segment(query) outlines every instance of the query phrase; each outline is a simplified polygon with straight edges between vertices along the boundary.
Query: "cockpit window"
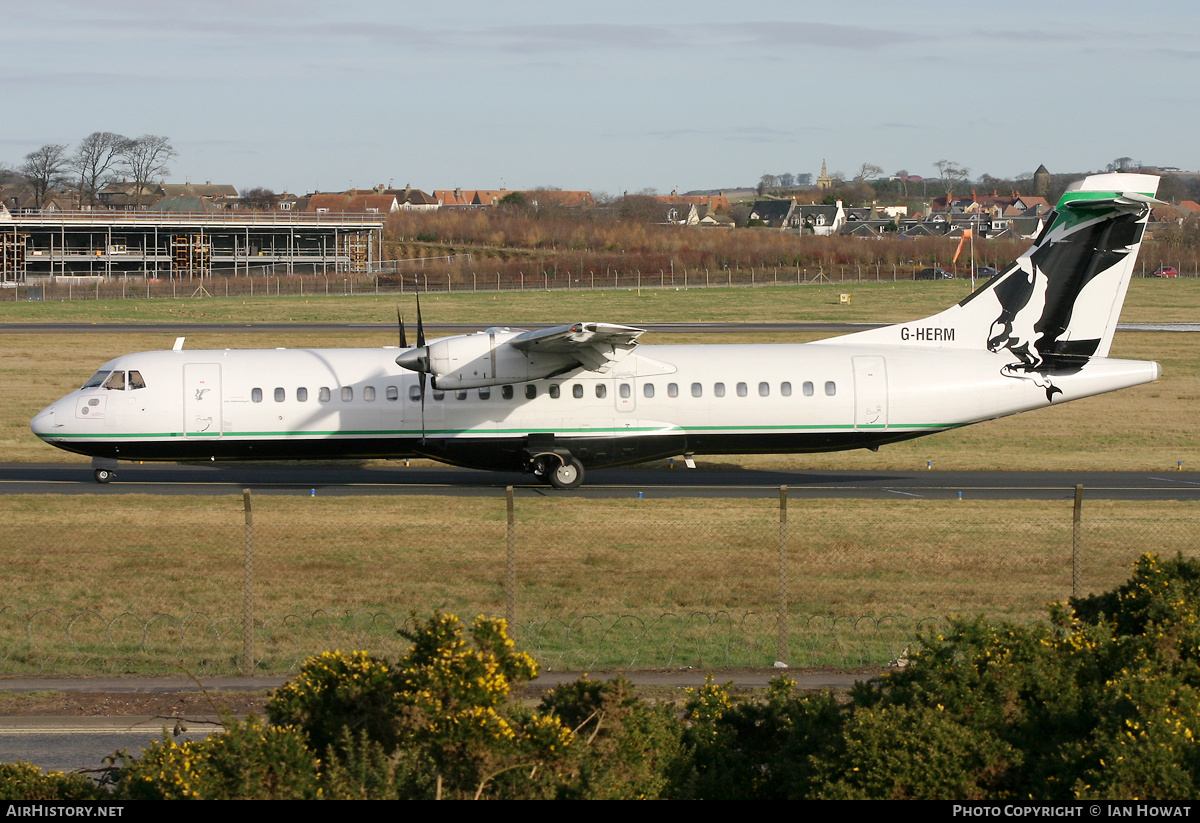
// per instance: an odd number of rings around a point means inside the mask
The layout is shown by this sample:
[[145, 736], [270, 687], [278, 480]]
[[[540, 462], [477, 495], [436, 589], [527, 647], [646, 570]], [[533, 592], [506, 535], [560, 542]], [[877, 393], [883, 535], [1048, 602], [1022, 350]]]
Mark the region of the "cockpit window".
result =
[[104, 388], [111, 390], [116, 390], [125, 391], [125, 371], [114, 371], [107, 380], [103, 384]]
[[145, 388], [146, 384], [139, 371], [132, 370], [128, 372], [128, 386], [130, 390], [135, 390]]
[[110, 370], [100, 370], [93, 375], [81, 388], [93, 388], [101, 386], [110, 373]]

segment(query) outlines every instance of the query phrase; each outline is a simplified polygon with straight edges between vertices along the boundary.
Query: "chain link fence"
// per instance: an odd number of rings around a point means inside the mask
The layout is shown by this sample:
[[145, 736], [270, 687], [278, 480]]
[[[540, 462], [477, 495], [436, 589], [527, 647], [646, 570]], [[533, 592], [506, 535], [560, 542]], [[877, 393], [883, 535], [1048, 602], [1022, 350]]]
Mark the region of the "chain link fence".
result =
[[0, 540], [6, 572], [0, 585], [0, 674], [285, 674], [320, 650], [362, 648], [393, 656], [407, 645], [398, 633], [414, 616], [442, 610], [468, 618], [479, 613], [507, 616], [518, 643], [551, 670], [684, 667], [851, 666], [884, 664], [901, 654], [918, 631], [937, 629], [950, 614], [1033, 621], [1044, 616], [1046, 603], [1112, 588], [1127, 578], [1131, 562], [1142, 552], [1197, 554], [1196, 504], [1167, 502], [901, 501], [788, 501], [783, 490], [769, 499], [593, 500], [559, 497], [495, 498], [260, 495], [199, 497], [0, 497]]

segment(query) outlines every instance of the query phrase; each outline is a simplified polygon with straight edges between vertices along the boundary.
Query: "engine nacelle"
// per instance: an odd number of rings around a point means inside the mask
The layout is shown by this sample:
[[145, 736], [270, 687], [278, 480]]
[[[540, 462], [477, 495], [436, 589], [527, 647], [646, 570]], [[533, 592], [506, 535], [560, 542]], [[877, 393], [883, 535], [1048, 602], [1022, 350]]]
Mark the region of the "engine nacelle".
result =
[[579, 364], [576, 359], [566, 354], [527, 353], [511, 346], [509, 342], [523, 332], [504, 329], [489, 329], [482, 332], [439, 339], [429, 343], [429, 371], [439, 389], [454, 390], [517, 383], [548, 377]]
[[423, 347], [410, 349], [397, 357], [396, 364], [411, 370], [432, 375], [438, 389], [464, 389], [516, 383], [545, 378], [579, 369], [606, 372], [613, 362], [634, 349], [642, 329], [598, 323], [579, 323], [534, 331], [492, 328], [482, 332], [436, 339]]

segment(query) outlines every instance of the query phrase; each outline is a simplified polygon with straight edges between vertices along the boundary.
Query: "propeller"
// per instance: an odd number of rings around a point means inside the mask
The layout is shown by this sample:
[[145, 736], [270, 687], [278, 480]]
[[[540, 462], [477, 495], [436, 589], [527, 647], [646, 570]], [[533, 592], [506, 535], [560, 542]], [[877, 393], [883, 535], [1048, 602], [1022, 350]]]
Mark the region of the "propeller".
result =
[[[396, 363], [402, 367], [418, 373], [421, 410], [422, 446], [426, 439], [425, 410], [426, 388], [430, 364], [429, 351], [426, 345], [422, 314], [420, 304], [419, 291], [415, 291], [417, 310], [417, 337], [416, 346], [400, 354], [396, 359]], [[398, 310], [401, 347], [408, 348], [403, 322]]]
[[399, 333], [399, 347], [403, 349], [408, 347], [403, 319], [399, 306], [397, 306], [397, 314]]

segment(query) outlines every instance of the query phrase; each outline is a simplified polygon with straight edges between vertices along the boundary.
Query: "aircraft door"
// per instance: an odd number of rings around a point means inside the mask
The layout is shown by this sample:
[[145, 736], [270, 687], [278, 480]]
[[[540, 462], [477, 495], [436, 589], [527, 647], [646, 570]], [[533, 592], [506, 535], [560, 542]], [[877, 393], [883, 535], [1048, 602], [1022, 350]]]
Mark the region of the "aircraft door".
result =
[[220, 365], [216, 363], [189, 363], [184, 366], [183, 401], [184, 418], [183, 429], [185, 437], [207, 437], [220, 436], [222, 429], [221, 409], [222, 405]]
[[616, 411], [624, 413], [630, 413], [636, 411], [636, 382], [633, 376], [616, 376], [611, 383]]
[[886, 428], [888, 420], [887, 380], [885, 359], [881, 356], [857, 356], [853, 358], [855, 402], [855, 428]]

